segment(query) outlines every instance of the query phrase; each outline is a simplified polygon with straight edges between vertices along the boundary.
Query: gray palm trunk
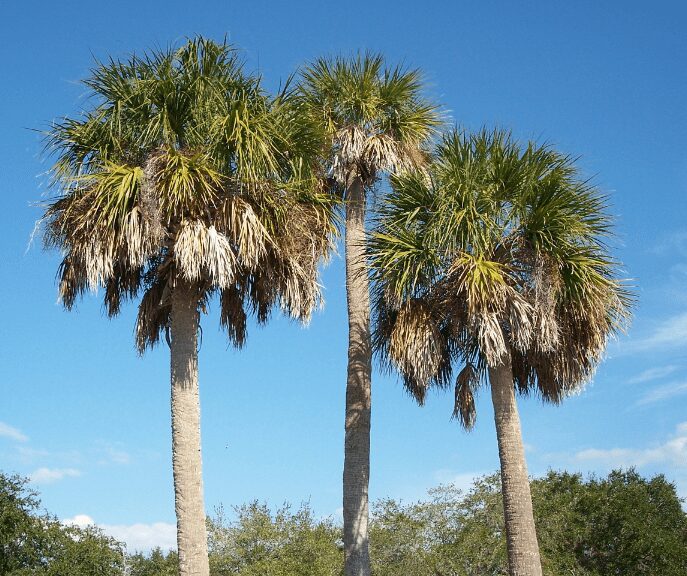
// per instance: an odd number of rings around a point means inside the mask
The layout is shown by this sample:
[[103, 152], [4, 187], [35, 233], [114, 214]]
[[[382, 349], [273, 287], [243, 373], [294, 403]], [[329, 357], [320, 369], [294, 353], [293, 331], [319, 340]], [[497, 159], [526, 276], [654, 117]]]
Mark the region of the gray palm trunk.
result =
[[497, 366], [489, 368], [489, 376], [495, 419], [501, 469], [502, 491], [506, 532], [509, 570], [510, 576], [541, 576], [542, 572], [539, 549], [535, 528], [530, 488], [522, 438], [520, 421], [517, 408], [510, 355], [506, 354]]
[[345, 244], [346, 280], [349, 328], [348, 366], [346, 395], [345, 446], [343, 481], [343, 501], [345, 576], [369, 576], [370, 570], [368, 535], [368, 495], [370, 459], [371, 370], [370, 302], [365, 243], [365, 191], [362, 182], [356, 178], [347, 189]]
[[173, 470], [177, 524], [177, 542], [179, 557], [179, 576], [209, 576], [209, 566], [203, 492], [200, 428], [200, 411], [198, 377], [197, 335], [199, 326], [198, 295], [186, 281], [179, 279], [172, 295], [170, 356], [171, 360], [171, 395]]

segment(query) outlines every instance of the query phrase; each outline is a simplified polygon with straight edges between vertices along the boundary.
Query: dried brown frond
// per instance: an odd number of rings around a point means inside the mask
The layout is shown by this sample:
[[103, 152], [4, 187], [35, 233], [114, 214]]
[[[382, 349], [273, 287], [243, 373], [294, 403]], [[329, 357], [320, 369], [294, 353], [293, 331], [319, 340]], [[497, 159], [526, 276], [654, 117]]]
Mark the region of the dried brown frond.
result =
[[236, 286], [231, 286], [222, 290], [220, 294], [220, 324], [226, 332], [232, 344], [237, 348], [243, 347], [246, 337], [246, 332], [247, 316], [244, 307], [244, 294], [243, 289]]
[[219, 232], [213, 225], [207, 226], [201, 220], [183, 220], [174, 245], [174, 257], [177, 269], [181, 275], [191, 282], [197, 282], [207, 279], [214, 285], [222, 289], [228, 287], [234, 282], [238, 267], [237, 259], [232, 245], [228, 238]]
[[86, 266], [78, 254], [68, 252], [64, 257], [58, 268], [57, 276], [59, 280], [59, 299], [67, 310], [71, 310], [76, 302], [76, 299], [83, 295], [88, 288], [86, 276]]
[[508, 327], [511, 345], [517, 349], [523, 351], [528, 349], [534, 337], [535, 332], [535, 328], [533, 320], [536, 315], [536, 309], [516, 290], [511, 288], [508, 292]]
[[170, 325], [171, 303], [171, 288], [168, 284], [167, 278], [160, 278], [152, 284], [142, 297], [139, 307], [135, 331], [137, 351], [142, 355], [147, 348], [152, 348], [157, 344], [163, 331]]
[[535, 329], [537, 336], [534, 341], [535, 347], [542, 352], [553, 351], [558, 344], [560, 337], [560, 328], [556, 313], [557, 304], [561, 287], [560, 273], [556, 262], [544, 254], [538, 253], [535, 257], [532, 273], [533, 295], [533, 305], [535, 312]]
[[258, 215], [250, 204], [239, 196], [232, 195], [223, 201], [218, 210], [216, 218], [217, 228], [230, 239], [237, 248], [237, 256], [243, 268], [248, 271], [254, 270], [261, 259], [265, 256], [267, 247], [272, 241], [269, 233]]
[[352, 178], [360, 178], [365, 186], [372, 184], [379, 172], [398, 172], [414, 167], [420, 167], [424, 162], [425, 156], [417, 146], [405, 145], [390, 135], [382, 132], [375, 132], [369, 133], [357, 125], [349, 125], [337, 131], [334, 138], [332, 161], [332, 173], [334, 178], [340, 185], [345, 186], [349, 185]]
[[474, 426], [476, 415], [474, 396], [474, 391], [479, 383], [479, 373], [472, 364], [468, 362], [458, 375], [455, 386], [455, 397], [453, 414], [453, 418], [459, 419], [463, 427], [470, 430]]
[[119, 263], [115, 267], [113, 275], [107, 281], [105, 287], [104, 303], [108, 316], [111, 318], [119, 314], [122, 300], [132, 299], [137, 296], [143, 282], [142, 268], [131, 268]]
[[410, 385], [410, 390], [421, 403], [424, 397], [424, 392], [435, 377], [442, 363], [445, 349], [447, 345], [445, 340], [438, 327], [437, 319], [425, 302], [418, 300], [410, 300], [401, 307], [396, 317], [389, 343], [389, 357]]

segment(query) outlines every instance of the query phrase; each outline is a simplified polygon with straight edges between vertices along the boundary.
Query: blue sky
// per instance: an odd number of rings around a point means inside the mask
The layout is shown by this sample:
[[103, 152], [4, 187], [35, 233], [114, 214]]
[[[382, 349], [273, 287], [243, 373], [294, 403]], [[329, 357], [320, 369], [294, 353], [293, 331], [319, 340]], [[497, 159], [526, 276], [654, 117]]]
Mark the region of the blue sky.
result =
[[[686, 6], [681, 2], [579, 1], [473, 2], [201, 2], [46, 3], [29, 0], [0, 6], [0, 101], [0, 155], [2, 166], [0, 342], [0, 470], [30, 476], [46, 507], [63, 519], [91, 519], [135, 548], [174, 543], [170, 442], [168, 352], [164, 346], [139, 359], [133, 347], [134, 308], [130, 306], [115, 320], [106, 319], [98, 297], [88, 297], [70, 314], [58, 306], [55, 278], [59, 255], [29, 244], [49, 166], [36, 131], [60, 116], [76, 114], [85, 104], [79, 83], [95, 59], [176, 44], [197, 33], [220, 40], [226, 36], [243, 51], [249, 68], [260, 70], [270, 88], [313, 57], [368, 49], [383, 52], [389, 60], [424, 69], [430, 95], [444, 105], [456, 121], [469, 128], [496, 125], [511, 128], [519, 138], [535, 138], [579, 157], [582, 170], [610, 195], [619, 233], [614, 250], [637, 287], [638, 303], [630, 333], [609, 346], [608, 357], [591, 385], [556, 408], [531, 397], [520, 402], [530, 473], [541, 474], [549, 468], [604, 473], [613, 467], [635, 465], [643, 474], [664, 473], [687, 498], [687, 202], [687, 71]], [[276, 504], [309, 500], [319, 516], [338, 515], [341, 497], [346, 331], [343, 264], [337, 257], [323, 273], [327, 305], [306, 330], [277, 316], [266, 328], [251, 328], [247, 347], [239, 353], [231, 350], [219, 328], [216, 308], [205, 318], [200, 368], [206, 498], [208, 510], [257, 499]], [[484, 390], [479, 396], [477, 428], [467, 435], [451, 419], [451, 394], [433, 394], [424, 408], [415, 407], [394, 377], [374, 377], [371, 497], [417, 498], [442, 481], [466, 485], [474, 475], [497, 470], [498, 460], [490, 401]]]

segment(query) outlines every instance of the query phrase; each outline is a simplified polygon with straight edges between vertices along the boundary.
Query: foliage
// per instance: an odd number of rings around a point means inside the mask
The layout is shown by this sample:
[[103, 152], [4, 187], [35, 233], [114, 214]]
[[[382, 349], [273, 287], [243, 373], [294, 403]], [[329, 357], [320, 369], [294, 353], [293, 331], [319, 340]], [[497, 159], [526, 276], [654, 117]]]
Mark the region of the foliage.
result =
[[46, 137], [49, 151], [57, 157], [52, 173], [56, 196], [48, 203], [44, 217], [46, 246], [60, 248], [63, 258], [58, 274], [61, 300], [68, 310], [85, 291], [104, 288], [105, 307], [110, 317], [119, 313], [122, 302], [142, 295], [136, 329], [138, 351], [156, 344], [169, 326], [171, 293], [179, 282], [191, 283], [202, 311], [211, 296], [220, 296], [221, 323], [233, 344], [240, 347], [246, 338], [246, 316], [253, 312], [264, 323], [275, 305], [297, 318], [306, 321], [321, 298], [317, 277], [317, 263], [328, 254], [332, 232], [330, 195], [324, 193], [317, 160], [323, 137], [299, 110], [299, 103], [287, 89], [272, 97], [263, 90], [258, 76], [247, 73], [233, 47], [197, 37], [180, 48], [99, 63], [85, 81], [91, 106], [80, 118], [67, 118], [51, 127]]
[[98, 528], [91, 526], [84, 528], [63, 525], [55, 518], [46, 513], [39, 513], [40, 503], [36, 494], [27, 488], [25, 479], [0, 473], [0, 576], [120, 576], [124, 569], [124, 554], [122, 544], [103, 534]]
[[535, 516], [539, 529], [545, 573], [564, 574], [575, 568], [577, 573], [598, 576], [631, 574], [635, 576], [674, 576], [687, 573], [687, 518], [673, 486], [661, 475], [648, 479], [643, 478], [633, 470], [623, 471], [615, 470], [605, 478], [591, 478], [585, 483], [579, 474], [558, 473], [550, 472], [546, 478], [534, 481], [532, 486], [535, 503]]
[[375, 283], [376, 347], [385, 360], [402, 374], [406, 388], [421, 403], [430, 384], [446, 388], [452, 381], [454, 368], [464, 365], [455, 378], [455, 415], [468, 428], [475, 422], [473, 391], [484, 380], [486, 370], [510, 355], [516, 388], [522, 393], [535, 392], [555, 403], [590, 379], [601, 358], [608, 338], [624, 326], [632, 297], [617, 276], [618, 265], [609, 254], [607, 242], [612, 230], [605, 196], [579, 176], [574, 160], [544, 145], [518, 143], [506, 132], [498, 130], [468, 134], [454, 130], [438, 145], [428, 168], [392, 176], [392, 192], [385, 197], [370, 245], [371, 261]]
[[352, 58], [320, 58], [304, 68], [301, 74], [299, 92], [305, 109], [315, 124], [321, 127], [330, 144], [326, 159], [330, 173], [335, 183], [345, 190], [354, 179], [359, 179], [364, 186], [372, 186], [380, 172], [393, 172], [422, 164], [424, 160], [423, 148], [441, 121], [436, 106], [422, 96], [422, 77], [419, 70], [407, 70], [401, 67], [387, 67], [380, 54], [364, 53]]
[[232, 522], [227, 521], [221, 508], [215, 518], [208, 521], [208, 529], [211, 570], [212, 576], [228, 576], [234, 574], [245, 576], [337, 576], [341, 573], [342, 553], [339, 546], [340, 532], [331, 520], [316, 520], [306, 503], [293, 512], [287, 504], [273, 513], [266, 505], [255, 502], [234, 509], [238, 519]]
[[[661, 475], [647, 479], [632, 471], [614, 471], [604, 478], [584, 478], [579, 474], [552, 472], [530, 482], [544, 575], [605, 576], [613, 574], [639, 576], [681, 576], [687, 572], [687, 517], [673, 486]], [[373, 506], [370, 531], [372, 567], [374, 576], [462, 576], [507, 574], [506, 548], [499, 474], [478, 478], [466, 493], [451, 485], [431, 489], [428, 499], [408, 504], [385, 498]], [[157, 550], [127, 556], [125, 565], [122, 546], [95, 528], [66, 527], [47, 514], [40, 514], [38, 496], [27, 488], [25, 479], [0, 473], [0, 576], [177, 576], [177, 553]], [[212, 576], [340, 576], [342, 560], [340, 528], [329, 519], [317, 520], [306, 503], [294, 511], [286, 505], [273, 512], [266, 506], [256, 502], [236, 508], [236, 520], [228, 521], [222, 509], [207, 523]]]
[[163, 552], [159, 547], [154, 549], [148, 554], [138, 553], [127, 556], [127, 572], [128, 576], [177, 576], [179, 571], [178, 568], [178, 556], [176, 551]]
[[[583, 479], [581, 475], [551, 471], [544, 477], [530, 482], [544, 575], [607, 576], [611, 574], [641, 576], [677, 576], [687, 573], [687, 518], [673, 485], [660, 475], [648, 480], [631, 471], [612, 471], [607, 477]], [[371, 535], [374, 576], [409, 574], [417, 576], [507, 575], [506, 545], [499, 475], [495, 474], [477, 480], [466, 494], [450, 485], [430, 491], [430, 500], [407, 505], [388, 500], [378, 503], [374, 510]]]

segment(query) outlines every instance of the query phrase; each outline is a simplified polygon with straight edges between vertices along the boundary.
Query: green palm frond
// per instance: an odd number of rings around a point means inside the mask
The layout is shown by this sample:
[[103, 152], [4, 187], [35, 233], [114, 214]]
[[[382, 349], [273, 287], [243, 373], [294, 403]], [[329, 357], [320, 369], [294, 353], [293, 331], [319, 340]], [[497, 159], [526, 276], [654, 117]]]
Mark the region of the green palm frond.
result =
[[386, 67], [382, 55], [370, 53], [358, 54], [351, 58], [337, 57], [332, 59], [320, 58], [301, 70], [299, 95], [308, 114], [328, 138], [331, 150], [326, 155], [333, 178], [344, 188], [351, 177], [361, 178], [365, 185], [373, 185], [378, 171], [394, 172], [420, 165], [424, 160], [423, 148], [441, 122], [438, 108], [422, 95], [423, 84], [419, 71]]
[[[475, 366], [476, 373], [462, 371], [456, 383], [456, 416], [467, 426], [472, 425], [474, 404], [472, 391], [484, 370], [510, 354], [516, 385], [523, 394], [536, 389], [544, 399], [557, 402], [591, 378], [609, 338], [626, 326], [633, 299], [628, 287], [618, 279], [620, 266], [609, 255], [608, 241], [612, 236], [612, 220], [608, 213], [608, 199], [580, 175], [573, 158], [533, 143], [522, 146], [503, 130], [484, 130], [471, 134], [456, 129], [448, 133], [438, 145], [427, 168], [391, 177], [392, 191], [383, 201], [369, 242], [376, 324], [375, 344], [382, 358], [397, 367], [411, 393], [431, 382], [444, 385], [454, 363]], [[434, 311], [435, 331], [446, 331], [444, 350], [451, 354], [440, 375], [436, 364], [417, 354], [402, 358], [395, 324], [405, 325], [401, 311], [417, 300]], [[417, 350], [433, 349], [436, 334], [423, 325], [410, 337], [406, 326], [403, 341]], [[433, 373], [429, 376], [413, 363], [420, 362]]]
[[217, 293], [223, 303], [221, 321], [234, 345], [240, 346], [245, 338], [245, 313], [254, 311], [263, 322], [275, 304], [289, 314], [305, 321], [321, 300], [318, 281], [318, 264], [331, 251], [336, 200], [324, 190], [321, 156], [325, 135], [305, 110], [301, 95], [287, 86], [274, 97], [264, 91], [259, 77], [246, 72], [236, 50], [227, 44], [194, 37], [181, 47], [98, 63], [84, 83], [89, 90], [91, 107], [79, 118], [55, 122], [46, 135], [46, 150], [55, 157], [52, 180], [57, 195], [48, 203], [44, 217], [46, 246], [61, 248], [64, 258], [59, 272], [61, 300], [69, 309], [86, 290], [104, 288], [107, 314], [117, 314], [123, 301], [143, 294], [137, 326], [137, 345], [140, 351], [157, 343], [169, 319], [170, 294], [180, 277], [192, 283], [201, 303]]

